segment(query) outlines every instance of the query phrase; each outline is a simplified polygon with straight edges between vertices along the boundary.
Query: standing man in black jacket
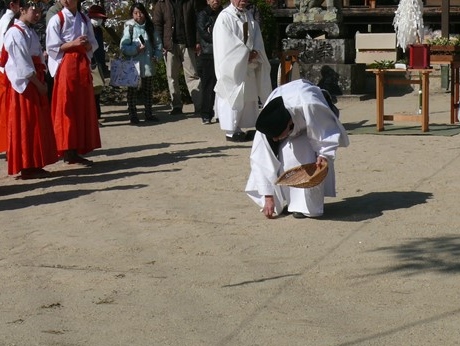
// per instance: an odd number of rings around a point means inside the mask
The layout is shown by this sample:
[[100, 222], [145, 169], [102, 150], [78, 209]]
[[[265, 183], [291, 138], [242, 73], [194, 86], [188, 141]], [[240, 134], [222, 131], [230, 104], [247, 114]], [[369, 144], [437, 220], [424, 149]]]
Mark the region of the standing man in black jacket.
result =
[[213, 106], [214, 108], [215, 94], [214, 89], [216, 82], [213, 54], [212, 31], [216, 19], [222, 8], [219, 0], [207, 0], [207, 7], [198, 13], [197, 20], [197, 28], [201, 50], [200, 58], [201, 60], [201, 85], [202, 95], [201, 110], [202, 124], [210, 124], [214, 114]]
[[201, 87], [200, 79], [197, 72], [197, 66], [196, 55], [200, 53], [201, 48], [197, 38], [196, 21], [196, 15], [205, 5], [204, 0], [159, 0], [154, 7], [153, 20], [155, 30], [159, 33], [162, 40], [164, 52], [169, 90], [171, 95], [172, 107], [170, 114], [182, 114], [182, 103], [179, 83], [180, 69], [183, 68], [186, 84], [195, 107], [195, 113], [201, 113]]

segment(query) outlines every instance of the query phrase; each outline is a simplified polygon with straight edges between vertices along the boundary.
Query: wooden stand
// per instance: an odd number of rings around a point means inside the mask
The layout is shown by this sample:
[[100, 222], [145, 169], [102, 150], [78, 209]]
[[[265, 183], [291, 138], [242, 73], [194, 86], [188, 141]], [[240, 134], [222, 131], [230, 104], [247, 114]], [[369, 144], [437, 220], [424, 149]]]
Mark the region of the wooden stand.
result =
[[430, 59], [432, 64], [449, 65], [450, 67], [450, 84], [451, 100], [450, 123], [455, 124], [458, 120], [459, 98], [459, 86], [460, 80], [459, 76], [460, 62], [460, 55], [431, 55]]
[[[399, 69], [369, 69], [371, 70], [366, 70], [374, 73], [376, 77], [376, 127], [379, 132], [384, 130], [384, 120], [394, 121], [395, 122], [399, 121], [416, 122], [421, 123], [422, 132], [426, 132], [429, 131], [429, 75], [432, 71], [432, 69], [411, 69], [407, 70]], [[421, 85], [422, 95], [421, 115], [409, 114], [402, 114], [384, 115], [384, 84], [400, 84], [405, 85], [416, 84]], [[412, 79], [394, 80], [385, 79], [386, 74], [406, 73], [409, 72], [417, 72], [422, 76], [417, 79]]]

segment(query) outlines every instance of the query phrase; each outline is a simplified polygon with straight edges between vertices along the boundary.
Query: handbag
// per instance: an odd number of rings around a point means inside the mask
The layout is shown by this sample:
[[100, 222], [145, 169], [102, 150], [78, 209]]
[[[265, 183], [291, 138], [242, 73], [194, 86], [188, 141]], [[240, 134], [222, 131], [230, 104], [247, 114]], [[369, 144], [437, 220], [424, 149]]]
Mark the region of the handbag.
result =
[[140, 82], [139, 63], [137, 60], [131, 59], [118, 58], [111, 61], [110, 66], [110, 85], [118, 87], [138, 87]]
[[93, 86], [94, 90], [94, 94], [97, 95], [101, 94], [104, 88], [105, 84], [101, 69], [99, 65], [99, 64], [96, 63], [91, 65], [91, 71]]

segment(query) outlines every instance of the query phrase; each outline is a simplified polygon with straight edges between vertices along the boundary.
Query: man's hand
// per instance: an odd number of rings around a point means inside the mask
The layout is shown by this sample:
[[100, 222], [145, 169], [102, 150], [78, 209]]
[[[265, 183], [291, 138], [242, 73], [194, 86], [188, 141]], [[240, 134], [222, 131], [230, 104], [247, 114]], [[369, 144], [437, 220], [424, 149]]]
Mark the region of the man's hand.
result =
[[327, 159], [325, 157], [319, 156], [318, 156], [316, 161], [316, 165], [319, 169], [320, 168], [325, 164], [327, 164]]
[[275, 207], [274, 199], [272, 195], [269, 195], [265, 196], [265, 204], [263, 210], [264, 215], [268, 218], [271, 219], [274, 217], [274, 213]]
[[251, 62], [254, 60], [256, 60], [258, 56], [258, 52], [254, 50], [253, 50], [249, 53], [249, 57], [248, 61]]

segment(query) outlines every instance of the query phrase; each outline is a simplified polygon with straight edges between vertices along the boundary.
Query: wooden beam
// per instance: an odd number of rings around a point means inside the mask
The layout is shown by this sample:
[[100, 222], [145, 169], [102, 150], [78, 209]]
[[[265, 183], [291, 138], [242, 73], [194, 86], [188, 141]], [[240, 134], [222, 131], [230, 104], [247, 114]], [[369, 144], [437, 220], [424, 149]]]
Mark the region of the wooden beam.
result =
[[449, 27], [450, 21], [449, 14], [450, 4], [450, 0], [442, 0], [441, 13], [441, 32], [443, 37], [449, 37]]

